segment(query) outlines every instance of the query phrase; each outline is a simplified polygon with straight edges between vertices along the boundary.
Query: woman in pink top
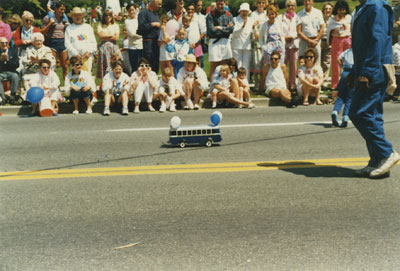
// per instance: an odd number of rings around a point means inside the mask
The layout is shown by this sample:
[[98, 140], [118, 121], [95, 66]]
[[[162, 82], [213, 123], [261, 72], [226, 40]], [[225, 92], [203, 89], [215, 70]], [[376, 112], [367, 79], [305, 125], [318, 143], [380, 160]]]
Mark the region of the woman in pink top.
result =
[[331, 59], [332, 57], [331, 66], [332, 75], [331, 86], [332, 89], [336, 89], [339, 81], [340, 67], [337, 61], [340, 54], [347, 49], [351, 48], [351, 19], [350, 10], [347, 2], [343, 0], [339, 0], [335, 5], [333, 11], [334, 16], [329, 19], [327, 28], [328, 42], [330, 41], [332, 45], [331, 48]]
[[0, 7], [0, 37], [4, 37], [7, 38], [8, 41], [10, 41], [12, 37], [12, 34], [10, 25], [7, 24], [2, 21], [3, 14], [4, 12], [3, 8]]

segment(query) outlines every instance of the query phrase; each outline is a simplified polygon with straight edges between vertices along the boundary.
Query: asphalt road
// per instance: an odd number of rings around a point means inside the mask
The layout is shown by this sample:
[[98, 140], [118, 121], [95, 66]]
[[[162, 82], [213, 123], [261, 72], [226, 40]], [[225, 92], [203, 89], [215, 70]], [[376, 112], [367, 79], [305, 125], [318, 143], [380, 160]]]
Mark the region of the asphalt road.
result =
[[[309, 106], [289, 110], [285, 108], [223, 109], [222, 132], [223, 140], [219, 145], [209, 148], [198, 146], [183, 149], [167, 146], [169, 119], [178, 114], [185, 125], [208, 124], [211, 110], [159, 114], [144, 112], [138, 115], [103, 117], [99, 114], [42, 118], [0, 117], [0, 270], [400, 270], [400, 166], [392, 169], [392, 177], [382, 180], [361, 179], [353, 177], [353, 170], [366, 164], [367, 153], [364, 142], [351, 124], [345, 129], [329, 127], [331, 106]], [[400, 149], [399, 104], [385, 104], [385, 132], [396, 149]]]

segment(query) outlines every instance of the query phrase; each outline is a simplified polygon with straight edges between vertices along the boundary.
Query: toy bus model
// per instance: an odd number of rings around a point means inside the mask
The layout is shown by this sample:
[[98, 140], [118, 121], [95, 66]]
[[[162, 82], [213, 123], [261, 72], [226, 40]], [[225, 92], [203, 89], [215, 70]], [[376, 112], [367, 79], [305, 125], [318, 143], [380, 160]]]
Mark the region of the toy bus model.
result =
[[216, 142], [220, 142], [222, 139], [220, 132], [220, 128], [218, 127], [205, 125], [203, 126], [195, 126], [179, 127], [175, 129], [171, 127], [169, 134], [169, 143], [173, 145], [178, 145], [182, 148], [186, 147], [187, 144], [196, 144], [205, 145], [206, 147], [210, 147]]
[[178, 145], [182, 148], [186, 147], [187, 144], [197, 144], [204, 145], [207, 147], [212, 147], [213, 143], [222, 141], [219, 124], [222, 118], [222, 114], [218, 111], [215, 111], [210, 118], [212, 125], [185, 126], [180, 126], [182, 120], [177, 116], [172, 117], [171, 119], [169, 135], [169, 143], [173, 145]]

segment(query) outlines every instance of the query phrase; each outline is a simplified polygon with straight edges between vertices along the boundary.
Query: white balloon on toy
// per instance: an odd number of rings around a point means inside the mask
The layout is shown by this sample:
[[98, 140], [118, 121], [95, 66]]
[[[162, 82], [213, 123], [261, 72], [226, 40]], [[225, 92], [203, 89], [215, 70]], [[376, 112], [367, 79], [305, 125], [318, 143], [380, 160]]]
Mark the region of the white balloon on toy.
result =
[[175, 129], [179, 127], [181, 123], [181, 119], [177, 116], [173, 116], [175, 117], [172, 117], [170, 123], [171, 127]]
[[220, 122], [222, 119], [222, 113], [220, 111], [217, 111], [213, 112], [210, 118], [211, 122], [213, 126], [217, 126]]
[[167, 33], [170, 37], [175, 38], [176, 35], [179, 29], [179, 23], [175, 20], [169, 20], [166, 24], [166, 25], [165, 29]]

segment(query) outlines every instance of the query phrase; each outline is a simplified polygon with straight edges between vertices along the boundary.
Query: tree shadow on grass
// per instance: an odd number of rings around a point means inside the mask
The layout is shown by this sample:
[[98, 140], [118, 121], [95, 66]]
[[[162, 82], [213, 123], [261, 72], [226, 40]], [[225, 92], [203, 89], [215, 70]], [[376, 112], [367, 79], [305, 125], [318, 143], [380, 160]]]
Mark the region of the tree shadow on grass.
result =
[[276, 163], [259, 163], [258, 166], [274, 168], [278, 168], [280, 170], [292, 173], [297, 175], [301, 175], [312, 178], [318, 178], [322, 177], [333, 178], [353, 178], [355, 177], [354, 173], [354, 169], [347, 168], [334, 165], [325, 164], [327, 165], [317, 164], [310, 162], [292, 161], [294, 162]]

